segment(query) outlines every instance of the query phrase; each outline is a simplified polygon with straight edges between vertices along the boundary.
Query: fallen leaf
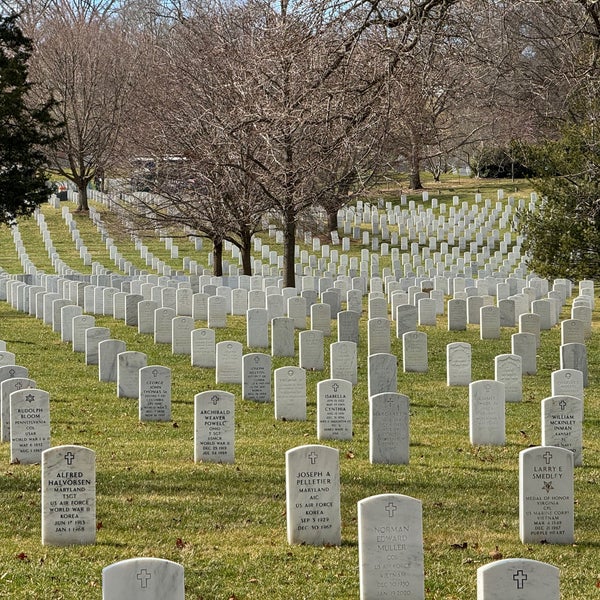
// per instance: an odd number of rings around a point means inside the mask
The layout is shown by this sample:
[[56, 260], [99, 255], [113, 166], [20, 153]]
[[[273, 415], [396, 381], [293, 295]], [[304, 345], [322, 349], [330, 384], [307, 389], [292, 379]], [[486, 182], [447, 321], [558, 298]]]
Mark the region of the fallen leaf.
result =
[[467, 542], [463, 542], [459, 543], [454, 543], [450, 545], [451, 548], [456, 549], [466, 549], [468, 546]]
[[29, 562], [29, 560], [28, 555], [24, 552], [22, 552], [16, 555], [16, 557], [17, 559], [22, 561]]
[[102, 521], [98, 521], [96, 527], [97, 531], [98, 531], [103, 528], [103, 524]]
[[496, 546], [494, 551], [490, 551], [489, 555], [493, 560], [499, 560], [503, 558], [503, 554], [499, 551], [498, 546]]
[[176, 543], [176, 547], [179, 549], [183, 549], [185, 546], [186, 545], [182, 538], [177, 538]]

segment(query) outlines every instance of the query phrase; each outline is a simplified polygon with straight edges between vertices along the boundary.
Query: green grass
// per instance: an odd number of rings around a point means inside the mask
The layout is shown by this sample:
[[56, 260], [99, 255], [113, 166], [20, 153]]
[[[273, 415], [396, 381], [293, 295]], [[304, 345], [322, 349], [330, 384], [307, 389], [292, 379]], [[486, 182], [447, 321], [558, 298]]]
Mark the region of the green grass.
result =
[[[540, 400], [550, 395], [550, 373], [559, 367], [560, 328], [542, 332], [537, 375], [524, 378], [524, 401], [506, 405], [506, 446], [472, 446], [469, 441], [467, 388], [447, 388], [445, 376], [445, 345], [451, 341], [466, 341], [473, 345], [473, 379], [493, 378], [495, 355], [510, 352], [510, 336], [516, 329], [503, 329], [501, 339], [480, 341], [477, 327], [463, 332], [448, 332], [445, 318], [439, 318], [437, 327], [420, 328], [428, 333], [429, 369], [427, 374], [398, 373], [398, 389], [411, 398], [410, 461], [408, 465], [370, 465], [368, 458], [368, 416], [366, 370], [366, 317], [363, 313], [359, 354], [359, 383], [354, 389], [353, 440], [325, 443], [340, 450], [342, 518], [342, 545], [338, 547], [291, 546], [287, 543], [285, 511], [285, 451], [298, 445], [320, 443], [316, 436], [316, 383], [328, 373], [307, 373], [308, 417], [306, 422], [275, 422], [273, 405], [242, 401], [240, 385], [219, 385], [236, 396], [236, 463], [231, 465], [193, 463], [193, 398], [196, 393], [216, 388], [213, 370], [192, 368], [188, 357], [171, 355], [170, 346], [154, 344], [150, 337], [108, 317], [97, 317], [97, 325], [110, 327], [112, 337], [126, 341], [127, 349], [147, 352], [149, 364], [161, 364], [173, 368], [172, 423], [139, 423], [136, 400], [116, 398], [116, 384], [99, 382], [96, 367], [84, 365], [84, 358], [39, 321], [0, 303], [0, 336], [51, 399], [52, 445], [81, 444], [97, 451], [97, 544], [62, 548], [41, 545], [40, 465], [11, 465], [8, 443], [0, 445], [0, 540], [0, 598], [39, 599], [101, 599], [101, 568], [121, 559], [154, 555], [181, 563], [185, 568], [186, 600], [359, 598], [356, 502], [368, 496], [383, 493], [404, 493], [423, 501], [426, 599], [431, 600], [460, 600], [476, 597], [476, 569], [492, 560], [490, 553], [498, 550], [504, 558], [525, 557], [548, 562], [560, 567], [562, 600], [598, 598], [600, 547], [598, 539], [600, 466], [600, 440], [597, 434], [600, 417], [598, 326], [598, 310], [594, 314], [594, 334], [588, 343], [590, 384], [585, 393], [584, 465], [575, 469], [575, 545], [522, 545], [518, 533], [518, 453], [540, 442]], [[228, 317], [228, 330], [217, 330], [217, 340], [232, 339], [245, 343], [245, 324], [241, 317]], [[0, 266], [8, 270], [11, 240], [5, 230], [0, 232]], [[24, 236], [31, 259], [37, 264], [38, 245]], [[94, 230], [86, 231], [76, 219], [89, 247], [95, 238]], [[273, 368], [297, 363], [297, 359], [274, 359]], [[326, 365], [329, 343], [336, 340], [336, 327], [326, 342]], [[400, 342], [393, 337], [393, 352], [401, 356]], [[130, 253], [126, 238], [116, 243]]]

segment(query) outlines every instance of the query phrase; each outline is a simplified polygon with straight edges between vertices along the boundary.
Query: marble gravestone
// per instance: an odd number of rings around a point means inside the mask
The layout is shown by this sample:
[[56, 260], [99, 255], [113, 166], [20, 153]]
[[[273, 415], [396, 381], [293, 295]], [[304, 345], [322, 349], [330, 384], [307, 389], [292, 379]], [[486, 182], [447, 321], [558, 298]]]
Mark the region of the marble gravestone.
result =
[[469, 407], [470, 441], [472, 445], [505, 445], [505, 398], [504, 383], [493, 380], [479, 380], [472, 382], [469, 386]]
[[349, 381], [354, 385], [358, 384], [357, 367], [357, 347], [354, 342], [345, 341], [330, 343], [330, 375], [332, 379], [345, 379]]
[[539, 446], [523, 450], [519, 454], [519, 510], [520, 538], [523, 544], [537, 543], [568, 544], [574, 543], [574, 485], [573, 481], [574, 455], [571, 450], [552, 446]]
[[171, 369], [165, 366], [151, 365], [139, 368], [139, 419], [141, 422], [150, 421], [171, 421]]
[[287, 538], [289, 544], [304, 544], [318, 546], [341, 546], [341, 512], [339, 462], [339, 451], [335, 448], [319, 445], [304, 445], [288, 450], [285, 455], [286, 465], [286, 494]]
[[106, 567], [102, 571], [102, 600], [184, 600], [185, 596], [184, 575], [184, 569], [182, 565], [165, 559], [146, 557], [121, 560]]
[[471, 344], [464, 342], [453, 342], [446, 345], [446, 356], [447, 386], [468, 386], [471, 382], [472, 374], [471, 363], [472, 351]]
[[145, 353], [136, 351], [127, 351], [117, 354], [117, 397], [139, 399], [139, 373], [140, 369], [147, 366], [147, 356]]
[[477, 573], [477, 600], [560, 600], [560, 573], [558, 568], [550, 564], [531, 559], [519, 558], [510, 558], [496, 561], [478, 568]]
[[14, 372], [16, 376], [3, 380], [0, 376], [0, 441], [5, 442], [10, 442], [10, 425], [11, 421], [10, 414], [10, 396], [13, 392], [24, 389], [36, 388], [36, 382], [28, 377], [28, 370], [24, 367], [17, 365], [8, 369], [10, 373]]
[[494, 362], [495, 372], [495, 380], [504, 383], [505, 387], [505, 402], [518, 402], [522, 400], [522, 369], [521, 358], [519, 355], [507, 354], [496, 355]]
[[381, 494], [366, 498], [358, 502], [358, 533], [360, 596], [361, 600], [374, 600], [380, 598], [407, 598], [417, 600], [425, 600], [422, 504], [420, 500], [400, 494]]
[[397, 392], [397, 357], [393, 354], [387, 354], [373, 354], [368, 357], [368, 398], [377, 394], [387, 392]]
[[369, 457], [371, 463], [394, 464], [408, 464], [409, 460], [409, 398], [402, 394], [388, 392], [374, 395], [369, 398]]
[[85, 334], [86, 330], [95, 326], [95, 317], [90, 315], [83, 315], [75, 316], [72, 320], [72, 352], [85, 352], [86, 348], [86, 336]]
[[583, 373], [576, 369], [562, 369], [551, 372], [551, 396], [560, 396], [562, 395], [578, 397], [583, 400], [584, 396]]
[[194, 462], [234, 463], [235, 459], [234, 437], [235, 433], [235, 399], [233, 393], [217, 390], [209, 390], [195, 395], [194, 400]]
[[306, 379], [306, 372], [303, 368], [294, 366], [286, 366], [275, 369], [274, 374], [274, 398], [275, 420], [298, 420], [302, 421], [306, 420], [307, 402]]
[[[110, 329], [105, 327], [87, 327], [84, 331], [84, 337], [85, 365], [99, 365], [99, 344], [103, 341], [110, 339]], [[74, 333], [74, 348], [76, 338]]]
[[319, 440], [328, 439], [347, 440], [352, 438], [352, 383], [342, 379], [328, 379], [318, 382], [317, 387], [317, 436]]
[[73, 445], [64, 445], [47, 449], [42, 454], [41, 496], [42, 510], [42, 545], [61, 546], [94, 544], [96, 539], [96, 475], [95, 452], [89, 448]]
[[588, 386], [588, 372], [587, 349], [585, 344], [577, 343], [568, 343], [560, 346], [560, 369], [573, 369], [581, 371], [583, 376], [583, 382], [584, 388]]
[[216, 344], [216, 362], [215, 381], [217, 384], [222, 383], [242, 384], [243, 380], [242, 365], [242, 355], [243, 347], [241, 343], [236, 341], [223, 341]]
[[295, 357], [295, 345], [294, 320], [287, 317], [276, 317], [271, 320], [271, 353], [273, 357]]
[[102, 340], [98, 345], [98, 367], [99, 381], [108, 382], [117, 382], [118, 364], [118, 354], [126, 352], [126, 344], [124, 341], [115, 339]]
[[428, 372], [428, 359], [427, 334], [419, 331], [411, 331], [403, 334], [402, 339], [402, 347], [403, 369], [405, 373], [411, 372], [424, 373]]
[[191, 365], [196, 367], [205, 368], [210, 368], [214, 369], [216, 366], [216, 350], [215, 331], [207, 328], [200, 328], [192, 331], [191, 336]]
[[242, 396], [244, 399], [251, 400], [258, 402], [271, 402], [271, 370], [272, 360], [270, 355], [258, 353], [251, 353], [243, 356], [242, 361], [243, 376], [242, 385]]
[[583, 420], [584, 404], [582, 399], [566, 395], [550, 396], [541, 401], [542, 446], [555, 446], [571, 450], [574, 455], [574, 466], [582, 466], [583, 428]]
[[42, 453], [50, 447], [50, 398], [48, 392], [34, 388], [32, 389], [23, 389], [15, 391], [10, 394], [10, 438], [11, 464], [37, 464], [41, 462]]
[[324, 368], [324, 339], [323, 332], [319, 330], [308, 330], [299, 332], [299, 362], [301, 367], [310, 371], [322, 371]]

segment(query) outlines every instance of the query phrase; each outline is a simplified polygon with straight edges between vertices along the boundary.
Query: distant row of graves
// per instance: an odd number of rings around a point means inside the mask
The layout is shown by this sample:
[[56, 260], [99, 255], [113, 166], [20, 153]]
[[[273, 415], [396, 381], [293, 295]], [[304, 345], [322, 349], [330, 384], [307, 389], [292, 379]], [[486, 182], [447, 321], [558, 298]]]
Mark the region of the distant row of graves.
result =
[[[96, 327], [95, 315], [108, 315], [123, 321], [156, 343], [170, 344], [173, 353], [187, 358], [195, 367], [215, 369], [215, 389], [198, 393], [194, 399], [194, 458], [196, 462], [235, 462], [235, 394], [218, 389], [219, 383], [240, 384], [243, 399], [273, 403], [275, 419], [306, 420], [306, 370], [324, 373], [317, 387], [317, 440], [351, 439], [353, 390], [358, 380], [357, 357], [362, 350], [368, 354], [369, 435], [371, 463], [409, 464], [409, 398], [397, 391], [397, 371], [428, 373], [427, 327], [438, 325], [438, 315], [447, 315], [448, 330], [459, 332], [477, 324], [482, 340], [498, 338], [502, 327], [519, 328], [511, 337], [511, 352], [495, 357], [495, 379], [471, 381], [471, 345], [457, 340], [446, 347], [447, 385], [468, 387], [471, 444], [503, 445], [505, 403], [522, 401], [522, 375], [535, 373], [540, 332], [561, 325], [560, 368], [552, 372], [551, 395], [542, 402], [542, 445], [521, 451], [519, 469], [519, 524], [522, 543], [571, 544], [574, 540], [574, 468], [582, 463], [583, 394], [588, 382], [586, 342], [591, 334], [594, 282], [549, 281], [527, 274], [516, 250], [489, 251], [499, 240], [493, 225], [511, 214], [503, 208], [490, 209], [486, 201], [480, 213], [471, 208], [462, 215], [478, 232], [489, 227], [468, 251], [482, 250], [466, 260], [450, 250], [451, 259], [423, 254], [421, 242], [408, 250], [419, 259], [392, 258], [391, 268], [379, 270], [379, 254], [367, 251], [356, 264], [340, 255], [301, 260], [299, 288], [282, 288], [275, 256], [261, 253], [270, 262], [261, 275], [245, 276], [231, 270], [227, 277], [215, 278], [188, 258], [182, 271], [175, 273], [139, 248], [159, 274], [137, 271], [117, 250], [96, 213], [91, 214], [117, 266], [128, 274], [119, 276], [95, 262], [92, 275], [82, 275], [61, 262], [40, 212], [37, 217], [58, 274], [39, 273], [29, 258], [17, 227], [12, 236], [24, 267], [24, 275], [0, 274], [0, 299], [46, 323], [97, 369], [100, 381], [114, 382], [117, 396], [138, 399], [140, 421], [171, 420], [171, 375], [167, 366], [147, 364], [146, 353], [127, 350], [125, 341], [112, 339], [109, 327]], [[0, 347], [1, 440], [10, 443], [13, 463], [41, 463], [42, 493], [42, 543], [56, 545], [95, 543], [96, 469], [94, 450], [75, 445], [50, 447], [50, 395], [39, 388], [6, 345]], [[421, 501], [399, 494], [383, 494], [363, 499], [358, 506], [360, 598], [425, 598]], [[285, 458], [288, 543], [338, 546], [342, 542], [338, 450], [325, 445], [309, 444], [288, 450]], [[478, 600], [559, 598], [559, 570], [539, 561], [515, 558], [497, 561], [478, 570]], [[144, 598], [184, 598], [183, 567], [157, 558], [134, 558], [106, 567], [103, 576], [103, 598], [110, 600], [144, 592]], [[429, 225], [434, 214], [414, 205], [402, 222], [404, 227], [440, 234], [427, 247], [436, 247], [445, 233], [442, 221]], [[215, 343], [215, 329], [226, 328], [229, 315], [246, 316], [248, 353], [234, 340]], [[370, 229], [388, 239], [390, 226], [399, 226], [394, 210], [375, 220], [369, 207]], [[83, 246], [67, 206], [60, 207], [75, 244]], [[344, 232], [348, 222], [365, 222], [365, 205], [351, 216], [340, 215]], [[290, 365], [273, 370], [272, 357], [290, 357]], [[391, 353], [393, 333], [402, 342], [402, 357]], [[360, 339], [359, 320], [367, 318], [367, 341]], [[566, 302], [571, 301], [571, 319], [559, 320]], [[329, 341], [330, 365], [324, 365], [324, 344]]]

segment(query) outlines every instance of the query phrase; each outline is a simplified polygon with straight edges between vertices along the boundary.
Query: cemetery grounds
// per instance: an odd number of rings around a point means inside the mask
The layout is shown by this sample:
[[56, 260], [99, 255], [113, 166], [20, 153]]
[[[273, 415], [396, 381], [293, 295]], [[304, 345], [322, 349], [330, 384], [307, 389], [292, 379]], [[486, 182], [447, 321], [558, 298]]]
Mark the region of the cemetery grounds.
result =
[[[353, 392], [353, 439], [325, 443], [340, 450], [342, 546], [316, 547], [286, 543], [285, 452], [297, 446], [316, 443], [316, 388], [328, 371], [307, 373], [307, 421], [275, 421], [272, 404], [241, 400], [241, 385], [215, 384], [214, 370], [191, 367], [189, 357], [172, 355], [170, 345], [153, 343], [152, 338], [110, 317], [96, 316], [96, 325], [110, 328], [112, 338], [126, 341], [127, 349], [146, 352], [149, 363], [172, 368], [172, 422], [139, 423], [137, 400], [116, 397], [115, 384], [98, 382], [97, 366], [85, 366], [85, 359], [48, 326], [0, 301], [0, 337], [41, 388], [50, 392], [51, 445], [78, 444], [96, 451], [97, 479], [97, 535], [95, 545], [62, 547], [41, 545], [40, 466], [10, 464], [9, 443], [0, 444], [0, 598], [73, 600], [101, 598], [102, 568], [123, 559], [145, 556], [164, 558], [184, 565], [187, 600], [319, 599], [359, 598], [357, 530], [357, 501], [375, 494], [400, 493], [422, 500], [426, 599], [431, 600], [461, 600], [476, 597], [476, 569], [498, 558], [529, 558], [550, 563], [560, 568], [562, 600], [600, 599], [600, 418], [598, 309], [594, 310], [593, 333], [587, 344], [590, 385], [585, 391], [583, 466], [575, 469], [575, 545], [525, 545], [519, 541], [518, 452], [541, 443], [540, 402], [550, 395], [550, 373], [559, 368], [560, 327], [543, 332], [537, 358], [538, 374], [523, 377], [523, 401], [506, 405], [506, 444], [502, 446], [474, 446], [469, 443], [468, 388], [446, 386], [446, 344], [460, 340], [472, 344], [472, 380], [493, 379], [495, 355], [510, 352], [510, 336], [517, 328], [502, 328], [500, 339], [480, 341], [478, 326], [469, 325], [466, 331], [448, 332], [446, 315], [438, 316], [436, 327], [418, 327], [428, 335], [428, 373], [403, 373], [399, 357], [398, 391], [410, 397], [410, 461], [408, 465], [369, 464], [366, 344], [366, 311], [361, 318], [357, 384]], [[209, 389], [223, 389], [236, 395], [235, 464], [193, 463], [193, 395]], [[87, 274], [58, 210], [46, 204], [42, 209], [60, 257], [79, 271]], [[29, 255], [38, 269], [54, 273], [34, 219], [18, 222]], [[87, 216], [76, 215], [77, 225], [94, 259], [111, 267], [107, 249]], [[0, 268], [11, 274], [21, 272], [9, 229], [0, 229]], [[236, 340], [246, 344], [245, 317], [227, 316], [227, 329], [216, 329], [217, 341]], [[116, 230], [112, 233], [121, 253], [141, 268], [145, 267], [131, 241]], [[151, 250], [178, 270], [182, 259], [173, 260], [158, 237], [145, 240]], [[180, 256], [195, 256], [205, 265], [207, 248], [198, 254], [188, 240], [180, 238]], [[329, 343], [336, 341], [336, 325], [332, 321], [332, 337], [325, 339], [325, 365], [329, 364]], [[297, 358], [273, 358], [273, 368], [299, 363]], [[401, 343], [392, 332], [392, 352], [401, 357]], [[473, 204], [474, 190], [463, 189], [460, 198]], [[359, 256], [361, 245], [354, 241], [350, 254]], [[569, 318], [570, 299], [560, 318]], [[482, 190], [483, 196], [495, 198], [495, 191]]]

